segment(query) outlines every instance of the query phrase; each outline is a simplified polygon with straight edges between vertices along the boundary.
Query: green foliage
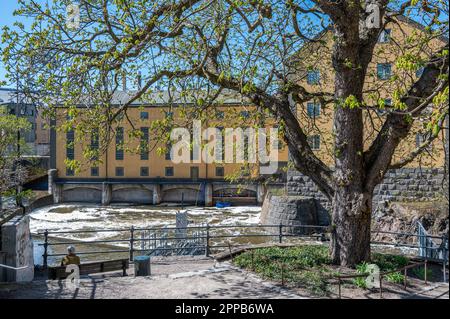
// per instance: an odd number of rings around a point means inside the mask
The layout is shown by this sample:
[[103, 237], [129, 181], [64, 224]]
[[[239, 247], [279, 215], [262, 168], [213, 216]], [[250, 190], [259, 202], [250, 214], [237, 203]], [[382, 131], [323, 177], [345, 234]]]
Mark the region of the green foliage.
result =
[[[425, 280], [425, 267], [415, 267], [417, 268], [413, 268], [412, 271], [415, 276], [422, 280]], [[428, 279], [432, 277], [432, 270], [429, 268], [427, 268], [426, 274]]]
[[401, 283], [403, 282], [405, 278], [404, 275], [399, 272], [396, 272], [388, 274], [385, 277], [388, 282], [395, 283]]
[[[409, 264], [409, 260], [407, 257], [398, 255], [375, 253], [373, 253], [371, 263], [362, 263], [356, 266], [356, 273], [361, 274], [365, 274], [370, 272], [368, 268], [370, 264], [374, 264], [378, 266], [382, 272], [392, 271], [403, 267]], [[385, 276], [386, 280], [393, 283], [401, 283], [404, 279], [404, 275], [398, 272], [394, 272]], [[367, 288], [366, 277], [353, 278], [353, 283], [358, 287], [365, 289]]]
[[256, 249], [252, 251], [245, 252], [234, 258], [234, 262], [237, 266], [254, 271], [264, 277], [273, 280], [281, 281], [283, 275], [283, 280], [288, 284], [300, 285], [315, 294], [322, 295], [326, 293], [328, 285], [327, 280], [330, 275], [329, 270], [323, 266], [331, 264], [328, 247], [316, 245], [306, 245], [295, 247], [285, 248], [273, 247]]
[[[353, 279], [353, 282], [357, 287], [365, 289], [367, 288], [366, 277], [358, 277]], [[360, 264], [356, 266], [356, 273], [359, 274], [364, 274], [368, 273], [368, 265], [370, 264], [363, 262], [365, 263]]]
[[382, 271], [390, 271], [406, 266], [409, 262], [409, 258], [405, 257], [405, 256], [389, 254], [373, 253], [372, 256], [372, 263], [376, 264], [380, 269]]

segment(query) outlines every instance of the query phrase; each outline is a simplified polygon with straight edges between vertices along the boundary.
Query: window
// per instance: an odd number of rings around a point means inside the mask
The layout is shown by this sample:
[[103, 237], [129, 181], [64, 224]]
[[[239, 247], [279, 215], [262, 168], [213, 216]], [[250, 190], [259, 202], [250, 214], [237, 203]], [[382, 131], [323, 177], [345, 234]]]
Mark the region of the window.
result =
[[118, 127], [116, 130], [116, 155], [115, 153], [116, 160], [123, 160], [124, 158], [124, 152], [123, 148], [124, 140], [124, 131], [123, 127]]
[[319, 84], [320, 80], [320, 71], [316, 69], [312, 70], [309, 70], [307, 76], [307, 83], [310, 85], [315, 85]]
[[172, 147], [171, 143], [169, 143], [166, 145], [166, 149], [165, 158], [167, 160], [171, 160], [172, 158], [171, 154], [172, 152]]
[[145, 120], [149, 119], [149, 113], [144, 111], [140, 112], [140, 118], [141, 120]]
[[379, 63], [377, 66], [377, 73], [378, 79], [383, 80], [387, 80], [391, 77], [391, 73], [392, 69], [391, 64], [387, 63]]
[[190, 149], [190, 160], [192, 161], [196, 161], [199, 159], [200, 155], [201, 150], [200, 152], [198, 145], [197, 144], [195, 148], [194, 145], [194, 137], [192, 133], [190, 135], [191, 142]]
[[[385, 99], [384, 100], [384, 104], [385, 108], [387, 107], [391, 107], [392, 105], [392, 100], [389, 98]], [[381, 108], [377, 108], [376, 111], [378, 115], [384, 115], [386, 112], [386, 110]]]
[[66, 133], [66, 158], [69, 160], [74, 160], [75, 156], [74, 151], [74, 132], [75, 131], [71, 130]]
[[416, 77], [419, 78], [421, 77], [424, 71], [424, 67], [420, 67], [416, 72]]
[[94, 155], [91, 159], [92, 161], [98, 160], [99, 139], [98, 130], [99, 129], [96, 129], [92, 132], [91, 137], [91, 143], [90, 148]]
[[66, 176], [74, 176], [74, 170], [70, 168], [66, 168]]
[[380, 34], [378, 41], [380, 43], [386, 43], [390, 42], [391, 36], [391, 29], [384, 29]]
[[140, 176], [149, 176], [149, 168], [147, 167], [141, 167], [140, 170]]
[[312, 150], [319, 150], [320, 148], [320, 135], [312, 135], [308, 137], [308, 142]]
[[171, 119], [173, 118], [173, 112], [168, 111], [166, 112], [165, 113], [165, 117]]
[[224, 167], [216, 167], [216, 176], [223, 177], [224, 175]]
[[[416, 133], [416, 145], [417, 149], [419, 147], [426, 142], [429, 137], [428, 134], [418, 133]], [[425, 149], [429, 151], [431, 150], [431, 144], [429, 144]]]
[[118, 176], [124, 176], [124, 168], [122, 167], [116, 167], [115, 170], [115, 175]]
[[171, 177], [169, 176], [174, 176], [174, 168], [172, 167], [166, 167], [165, 170], [165, 176]]
[[241, 117], [247, 119], [245, 118], [249, 118], [250, 115], [248, 111], [241, 111], [240, 114]]
[[389, 107], [392, 106], [392, 99], [388, 98], [384, 100], [385, 104], [385, 106]]
[[320, 115], [321, 107], [320, 103], [308, 102], [307, 105], [307, 113], [308, 117], [313, 118], [315, 118], [319, 116]]
[[190, 175], [191, 179], [198, 179], [199, 177], [199, 169], [196, 165], [195, 167], [191, 167], [190, 170]]
[[91, 170], [91, 176], [99, 176], [99, 168], [97, 167], [92, 167]]
[[216, 119], [224, 119], [224, 112], [222, 111], [217, 111], [216, 114]]
[[215, 151], [215, 159], [218, 161], [225, 160], [225, 132], [224, 127], [218, 127], [216, 128], [220, 131], [221, 137], [221, 141], [220, 145], [218, 142], [217, 147], [217, 148]]
[[141, 132], [140, 151], [140, 159], [143, 160], [148, 160], [149, 158], [149, 128], [145, 127], [143, 127], [142, 129], [141, 127]]

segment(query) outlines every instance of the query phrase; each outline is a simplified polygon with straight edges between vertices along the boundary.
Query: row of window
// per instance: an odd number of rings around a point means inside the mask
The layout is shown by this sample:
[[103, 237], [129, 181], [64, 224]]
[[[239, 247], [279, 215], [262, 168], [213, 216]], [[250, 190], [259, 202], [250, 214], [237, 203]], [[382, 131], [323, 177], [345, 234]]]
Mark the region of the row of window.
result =
[[[388, 80], [391, 78], [392, 74], [392, 64], [390, 63], [378, 63], [377, 66], [377, 78], [380, 80]], [[316, 85], [320, 83], [320, 71], [316, 69], [312, 70], [309, 70], [307, 74], [307, 83], [310, 85]], [[423, 66], [416, 71], [416, 77], [420, 78], [424, 70]]]
[[[195, 179], [199, 178], [199, 167], [190, 167], [190, 178]], [[125, 175], [125, 171], [124, 167], [115, 167], [115, 177], [122, 177]], [[140, 176], [144, 177], [149, 176], [149, 167], [140, 167]], [[170, 177], [174, 176], [174, 167], [165, 167], [165, 176]], [[224, 177], [224, 167], [216, 167], [215, 173], [217, 177]], [[99, 177], [99, 167], [91, 167], [91, 176], [95, 177]], [[67, 176], [74, 176], [74, 172], [71, 168], [67, 168], [66, 173]]]
[[[148, 120], [149, 118], [149, 112], [145, 111], [141, 111], [140, 114], [140, 119], [143, 120]], [[222, 111], [216, 111], [215, 115], [216, 119], [224, 119], [224, 112]], [[247, 111], [241, 111], [240, 114], [240, 116], [244, 118], [248, 118], [250, 115], [251, 114]], [[166, 112], [166, 116], [169, 117], [173, 116], [173, 112]]]

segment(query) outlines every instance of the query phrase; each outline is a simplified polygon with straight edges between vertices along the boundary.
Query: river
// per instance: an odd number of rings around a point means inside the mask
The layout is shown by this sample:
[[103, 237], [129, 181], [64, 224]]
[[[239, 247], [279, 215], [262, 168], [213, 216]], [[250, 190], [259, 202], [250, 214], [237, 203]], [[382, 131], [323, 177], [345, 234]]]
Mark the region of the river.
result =
[[[89, 231], [85, 233], [72, 233], [50, 234], [51, 242], [55, 243], [70, 240], [80, 241], [76, 246], [79, 251], [104, 249], [107, 244], [84, 244], [82, 242], [98, 240], [123, 240], [128, 239], [130, 235], [129, 230], [131, 226], [138, 228], [155, 228], [174, 227], [176, 223], [175, 216], [182, 208], [176, 207], [142, 206], [110, 206], [106, 207], [97, 205], [77, 204], [61, 204], [38, 209], [30, 213], [30, 229], [34, 239], [35, 263], [42, 264], [43, 247], [38, 244], [43, 242], [43, 237], [38, 235], [46, 230], [50, 231]], [[261, 207], [255, 206], [241, 206], [224, 208], [206, 207], [187, 207], [182, 210], [187, 212], [189, 222], [189, 226], [198, 226], [202, 225], [221, 226], [240, 225], [245, 226], [258, 224], [260, 219]], [[64, 253], [67, 245], [50, 246], [49, 253]], [[220, 229], [221, 234], [225, 233], [236, 235], [240, 234], [244, 228]], [[107, 245], [124, 248], [129, 246], [129, 242], [118, 242]], [[97, 229], [123, 229], [127, 231], [122, 232], [117, 230], [105, 232], [88, 232]], [[247, 240], [240, 239], [240, 243], [261, 242], [261, 239], [247, 238]], [[50, 264], [58, 263], [59, 257], [49, 259]], [[86, 256], [85, 260], [98, 258], [98, 256]], [[138, 239], [142, 234], [135, 234]]]

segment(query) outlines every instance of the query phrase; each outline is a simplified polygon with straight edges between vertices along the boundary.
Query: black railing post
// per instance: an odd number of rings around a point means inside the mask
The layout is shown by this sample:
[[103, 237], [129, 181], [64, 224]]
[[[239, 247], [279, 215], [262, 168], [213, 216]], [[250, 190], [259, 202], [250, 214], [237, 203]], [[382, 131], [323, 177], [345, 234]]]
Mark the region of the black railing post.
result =
[[210, 227], [209, 224], [206, 224], [206, 235], [205, 252], [205, 256], [208, 257], [209, 257], [209, 245], [210, 235], [209, 231]]
[[42, 256], [43, 256], [43, 267], [46, 268], [47, 268], [48, 264], [48, 230], [46, 229], [44, 233], [44, 252]]
[[283, 226], [281, 222], [279, 225], [279, 243], [282, 243], [282, 239], [283, 233], [282, 234], [283, 228]]
[[134, 249], [134, 226], [131, 226], [130, 231], [130, 236], [129, 251], [129, 255], [130, 261], [133, 261]]

